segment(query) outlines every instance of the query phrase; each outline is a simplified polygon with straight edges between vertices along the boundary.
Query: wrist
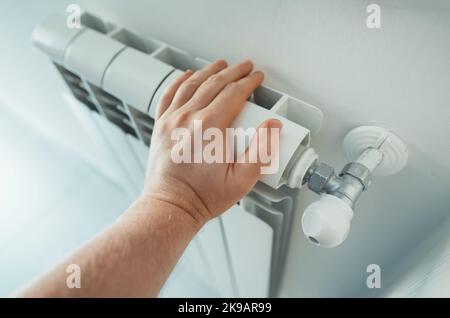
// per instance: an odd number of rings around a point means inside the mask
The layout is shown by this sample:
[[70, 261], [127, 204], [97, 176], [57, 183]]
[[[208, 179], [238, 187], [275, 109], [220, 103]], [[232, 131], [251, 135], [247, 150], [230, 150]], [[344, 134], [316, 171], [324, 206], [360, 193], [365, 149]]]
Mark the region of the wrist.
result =
[[152, 194], [144, 194], [137, 200], [145, 203], [144, 204], [151, 210], [159, 209], [173, 216], [179, 217], [181, 219], [190, 224], [195, 228], [200, 229], [207, 221], [201, 214], [193, 212], [191, 209], [185, 207], [181, 204], [176, 202], [175, 200], [171, 200], [157, 193]]
[[131, 220], [135, 227], [138, 225], [144, 229], [147, 228], [153, 228], [155, 223], [165, 224], [177, 232], [183, 232], [195, 236], [198, 231], [202, 228], [205, 223], [201, 220], [195, 218], [183, 208], [161, 199], [156, 198], [146, 195], [142, 195], [135, 200], [131, 206], [119, 219], [122, 219], [126, 223]]
[[212, 218], [212, 214], [201, 198], [191, 185], [184, 181], [178, 179], [165, 176], [164, 178], [160, 178], [158, 184], [148, 184], [140, 197], [144, 200], [149, 200], [156, 203], [158, 202], [163, 205], [188, 216], [190, 216], [195, 223], [202, 226]]

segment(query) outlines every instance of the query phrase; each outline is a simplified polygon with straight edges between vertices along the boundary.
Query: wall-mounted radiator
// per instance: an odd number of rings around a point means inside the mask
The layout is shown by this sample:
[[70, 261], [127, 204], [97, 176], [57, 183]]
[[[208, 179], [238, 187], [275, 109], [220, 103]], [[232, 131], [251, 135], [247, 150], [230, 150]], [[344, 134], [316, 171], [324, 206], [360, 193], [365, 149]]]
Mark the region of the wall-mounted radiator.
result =
[[[37, 27], [32, 36], [36, 46], [48, 55], [78, 103], [69, 102], [73, 108], [78, 108], [77, 104], [84, 108], [83, 118], [92, 122], [99, 128], [112, 155], [118, 158], [116, 165], [122, 170], [123, 177], [129, 182], [130, 196], [138, 194], [143, 181], [144, 171], [154, 123], [155, 108], [165, 87], [185, 69], [197, 70], [209, 63], [157, 39], [142, 36], [128, 29], [120, 28], [89, 13], [84, 13], [81, 18], [81, 28], [75, 29], [68, 28], [64, 17], [52, 16]], [[283, 186], [278, 189], [259, 183], [240, 203], [222, 218], [211, 222], [198, 236], [194, 242], [195, 260], [199, 262], [199, 271], [211, 285], [220, 286], [218, 296], [276, 296], [284, 266], [294, 213], [298, 206], [298, 192]], [[271, 112], [275, 115], [287, 118], [314, 133], [320, 129], [322, 114], [317, 108], [270, 87], [262, 86], [255, 91], [249, 102]], [[243, 226], [252, 226], [244, 234], [239, 229]], [[252, 259], [245, 259], [246, 255], [251, 255]], [[248, 254], [243, 248], [252, 250]], [[132, 165], [140, 166], [136, 170]]]

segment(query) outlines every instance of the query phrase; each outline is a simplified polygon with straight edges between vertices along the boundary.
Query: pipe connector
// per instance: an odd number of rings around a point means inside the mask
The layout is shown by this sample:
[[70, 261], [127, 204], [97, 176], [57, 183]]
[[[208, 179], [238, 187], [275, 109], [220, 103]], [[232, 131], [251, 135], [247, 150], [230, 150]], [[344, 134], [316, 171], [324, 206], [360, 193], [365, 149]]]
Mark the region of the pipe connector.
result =
[[336, 174], [333, 168], [327, 164], [314, 162], [308, 170], [303, 180], [303, 184], [307, 184], [308, 188], [322, 197], [311, 204], [305, 209], [302, 219], [303, 231], [310, 241], [316, 245], [324, 247], [335, 247], [341, 244], [346, 238], [349, 232], [354, 212], [353, 208], [364, 191], [368, 190], [374, 174], [379, 175], [390, 175], [398, 172], [406, 165], [407, 159], [406, 147], [399, 137], [387, 130], [379, 127], [369, 126], [363, 126], [350, 131], [344, 140], [344, 148], [352, 161], [344, 166], [340, 173]]

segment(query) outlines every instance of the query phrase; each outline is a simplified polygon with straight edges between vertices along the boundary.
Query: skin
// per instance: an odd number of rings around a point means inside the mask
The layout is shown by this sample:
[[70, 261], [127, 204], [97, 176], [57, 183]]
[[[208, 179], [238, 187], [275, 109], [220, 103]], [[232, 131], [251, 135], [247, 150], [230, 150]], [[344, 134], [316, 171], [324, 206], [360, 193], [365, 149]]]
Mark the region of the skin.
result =
[[[21, 293], [22, 297], [156, 297], [186, 247], [203, 225], [228, 209], [250, 191], [260, 177], [261, 163], [186, 163], [176, 164], [171, 159], [171, 150], [175, 142], [171, 138], [171, 132], [178, 127], [188, 128], [193, 133], [193, 120], [202, 120], [203, 129], [216, 127], [224, 131], [242, 110], [247, 99], [263, 81], [264, 75], [261, 71], [253, 72], [253, 64], [249, 60], [230, 68], [222, 59], [197, 72], [187, 71], [169, 86], [161, 99], [157, 110], [144, 189], [141, 195], [114, 223]], [[66, 271], [69, 264], [79, 264], [81, 271], [81, 288], [68, 288], [65, 281], [69, 275]], [[262, 142], [256, 133], [243, 157], [260, 148], [270, 153], [270, 143]], [[275, 118], [262, 123], [259, 128], [277, 129], [281, 129], [281, 123]]]

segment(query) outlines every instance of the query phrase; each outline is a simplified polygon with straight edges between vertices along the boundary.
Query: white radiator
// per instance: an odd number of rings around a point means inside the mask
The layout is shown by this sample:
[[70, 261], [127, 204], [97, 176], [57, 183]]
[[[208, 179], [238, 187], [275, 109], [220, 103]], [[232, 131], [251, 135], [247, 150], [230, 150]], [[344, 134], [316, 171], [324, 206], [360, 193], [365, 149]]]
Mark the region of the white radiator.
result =
[[[184, 69], [198, 70], [209, 62], [192, 56], [185, 52], [159, 40], [142, 36], [132, 31], [114, 25], [88, 13], [84, 13], [81, 18], [82, 25], [81, 29], [67, 29], [64, 17], [53, 16], [37, 27], [33, 35], [34, 44], [50, 57], [72, 94], [65, 97], [69, 105], [78, 117], [110, 155], [112, 165], [119, 173], [130, 198], [136, 198], [142, 187], [154, 120], [155, 107], [165, 86]], [[173, 280], [182, 274], [181, 268], [189, 268], [202, 283], [217, 296], [242, 296], [255, 297], [276, 296], [283, 272], [294, 212], [298, 209], [298, 192], [286, 187], [275, 189], [260, 182], [243, 200], [220, 218], [212, 221], [200, 232], [188, 248], [172, 278], [162, 292], [162, 296], [190, 296], [190, 292], [179, 288]], [[281, 92], [262, 85], [255, 92], [249, 102], [271, 112], [272, 116], [286, 117], [303, 129], [294, 141], [309, 143], [309, 131], [316, 132], [320, 129], [322, 114], [317, 108]], [[194, 296], [210, 296], [193, 293]], [[140, 72], [143, 76], [136, 76], [136, 72]]]

